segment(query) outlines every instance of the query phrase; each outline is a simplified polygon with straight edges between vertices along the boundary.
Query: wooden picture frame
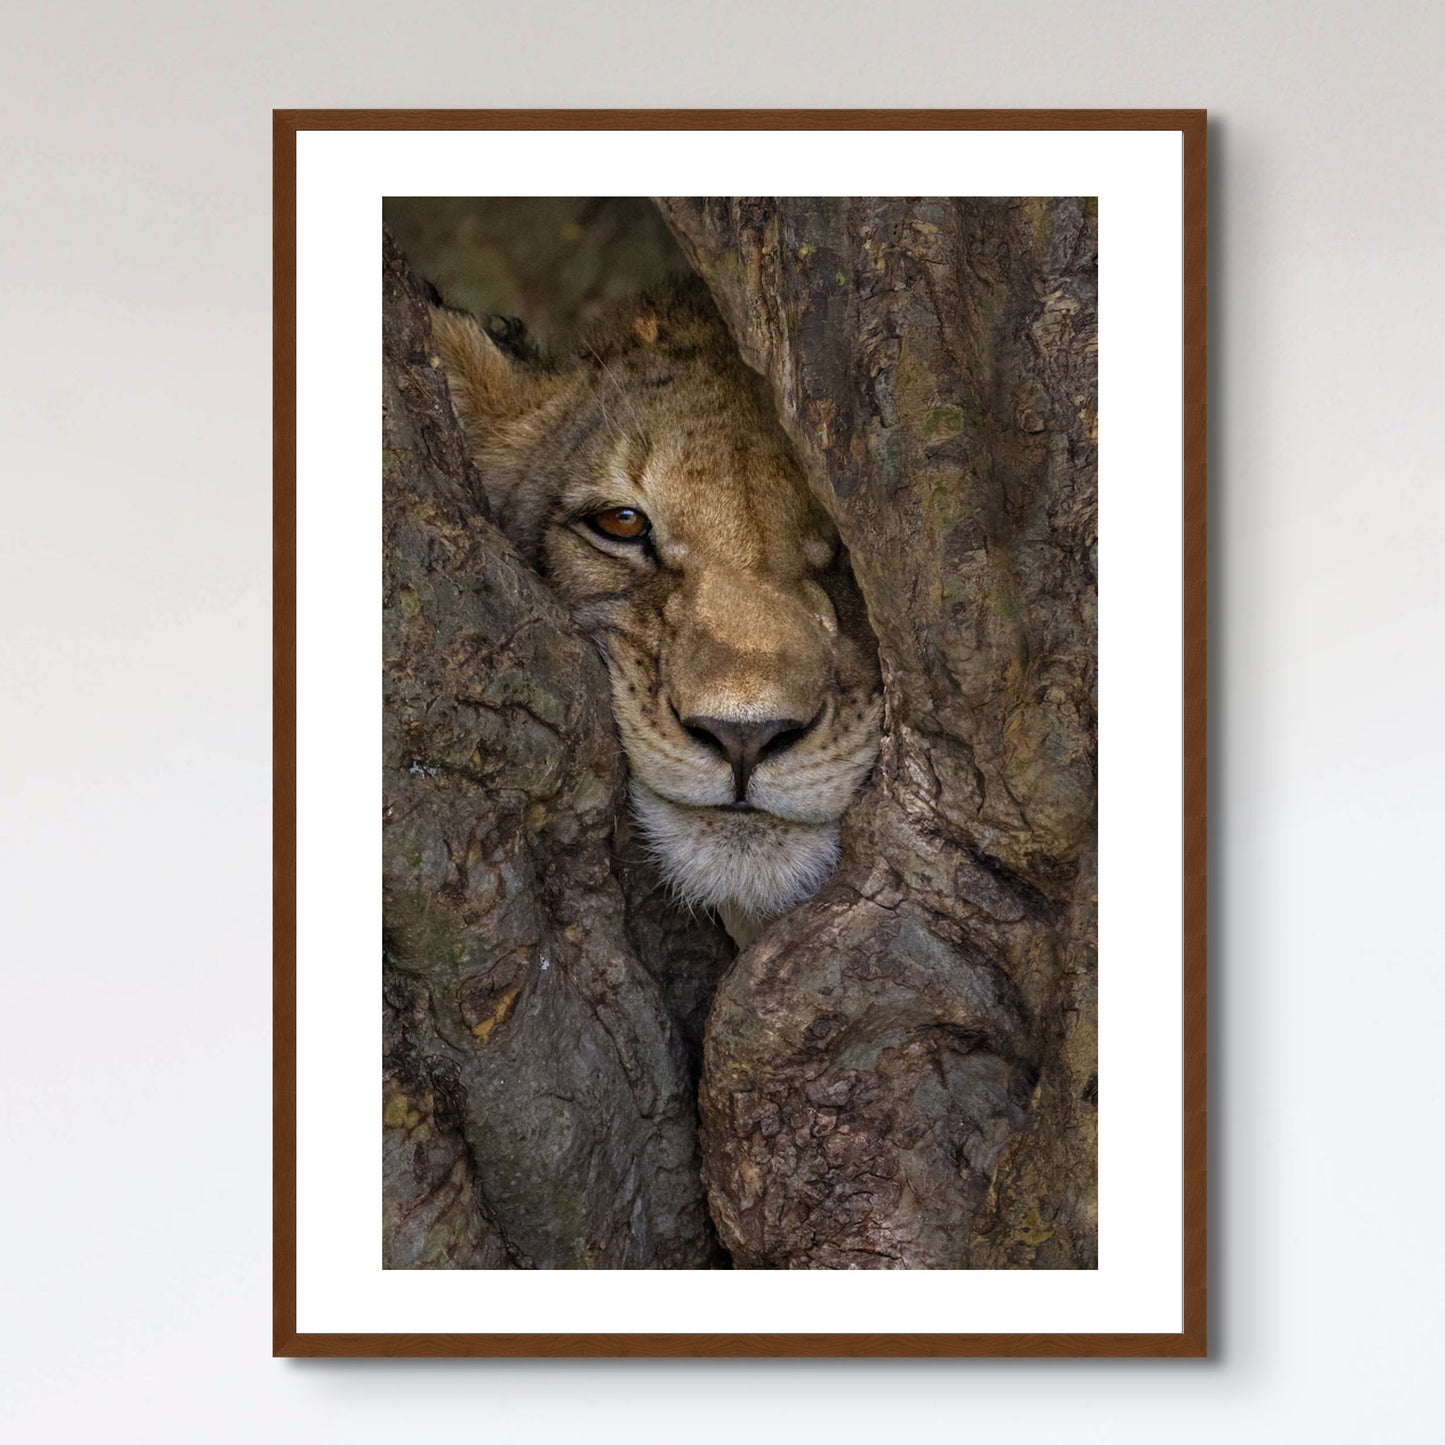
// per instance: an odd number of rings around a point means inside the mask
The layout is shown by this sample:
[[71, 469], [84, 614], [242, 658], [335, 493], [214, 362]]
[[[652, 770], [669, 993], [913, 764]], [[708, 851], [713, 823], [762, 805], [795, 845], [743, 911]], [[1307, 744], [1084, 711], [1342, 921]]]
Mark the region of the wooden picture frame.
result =
[[[274, 113], [274, 1029], [274, 1354], [278, 1356], [1204, 1356], [1207, 1352], [1206, 918], [1207, 586], [1206, 489], [1206, 115], [1202, 110], [1002, 111], [288, 111]], [[1158, 549], [1180, 548], [1182, 581], [1180, 805], [1183, 868], [1179, 938], [1158, 940], [1166, 959], [1178, 948], [1183, 1115], [1180, 1128], [1179, 1325], [1177, 1331], [769, 1331], [706, 1332], [557, 1330], [542, 1332], [386, 1331], [298, 1328], [298, 896], [297, 623], [298, 579], [316, 559], [298, 556], [298, 301], [297, 288], [298, 138], [309, 133], [530, 132], [1063, 132], [1086, 136], [1118, 132], [1171, 133], [1180, 144], [1182, 266], [1182, 537], [1154, 537]], [[370, 788], [374, 772], [357, 781]]]

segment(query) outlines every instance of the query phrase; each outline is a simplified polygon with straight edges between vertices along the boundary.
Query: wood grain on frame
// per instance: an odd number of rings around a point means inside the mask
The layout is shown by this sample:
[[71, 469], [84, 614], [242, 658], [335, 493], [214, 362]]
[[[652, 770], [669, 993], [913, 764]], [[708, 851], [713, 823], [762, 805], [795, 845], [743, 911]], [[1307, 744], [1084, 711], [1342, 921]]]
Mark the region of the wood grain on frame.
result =
[[[290, 110], [273, 113], [273, 1354], [292, 1357], [1195, 1357], [1207, 1354], [1207, 114], [1201, 110]], [[296, 1328], [296, 137], [298, 132], [387, 130], [1088, 130], [1179, 131], [1183, 142], [1183, 1329], [1178, 1334], [299, 1334]]]
[[296, 1246], [296, 421], [296, 238], [295, 125], [279, 111], [273, 118], [273, 926], [273, 1354], [292, 1353], [295, 1344]]

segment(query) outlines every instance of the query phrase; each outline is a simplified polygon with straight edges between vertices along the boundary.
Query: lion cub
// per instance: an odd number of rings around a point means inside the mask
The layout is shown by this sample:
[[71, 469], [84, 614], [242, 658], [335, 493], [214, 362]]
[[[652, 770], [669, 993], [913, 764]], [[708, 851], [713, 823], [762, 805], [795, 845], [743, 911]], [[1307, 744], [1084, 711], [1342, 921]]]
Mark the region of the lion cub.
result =
[[543, 572], [606, 657], [637, 821], [673, 890], [684, 900], [716, 909], [735, 941], [746, 946], [770, 920], [819, 889], [836, 864], [839, 819], [875, 762], [882, 708], [876, 643], [832, 523], [811, 495], [759, 379], [743, 362], [700, 281], [626, 308], [584, 341], [574, 361], [548, 369], [502, 350], [471, 315], [434, 307], [433, 329], [455, 407], [469, 437], [493, 514], [517, 548]]

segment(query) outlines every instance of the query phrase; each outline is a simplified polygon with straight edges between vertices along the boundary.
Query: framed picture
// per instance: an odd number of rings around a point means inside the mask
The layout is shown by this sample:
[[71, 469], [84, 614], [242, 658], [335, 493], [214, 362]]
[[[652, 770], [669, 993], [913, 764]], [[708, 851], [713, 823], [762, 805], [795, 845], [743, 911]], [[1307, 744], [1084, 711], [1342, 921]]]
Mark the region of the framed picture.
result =
[[1206, 1352], [1205, 1037], [1205, 117], [1203, 112], [290, 112], [275, 114], [275, 1352], [279, 1355], [1201, 1355]]

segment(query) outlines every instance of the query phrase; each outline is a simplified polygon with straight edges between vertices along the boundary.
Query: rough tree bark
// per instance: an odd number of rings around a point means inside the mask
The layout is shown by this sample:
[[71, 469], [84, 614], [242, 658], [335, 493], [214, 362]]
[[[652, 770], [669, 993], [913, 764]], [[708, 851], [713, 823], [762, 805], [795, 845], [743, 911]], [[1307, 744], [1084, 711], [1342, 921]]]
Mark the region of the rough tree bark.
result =
[[1096, 1264], [1095, 1169], [1097, 1137], [1095, 914], [1096, 602], [1096, 223], [1093, 203], [1077, 200], [782, 200], [663, 200], [660, 207], [717, 299], [748, 361], [767, 379], [819, 497], [847, 543], [880, 645], [886, 693], [885, 743], [871, 789], [850, 814], [836, 880], [742, 955], [723, 983], [708, 1022], [702, 1095], [704, 1167], [714, 1219], [736, 1265], [747, 1267], [1089, 1268]]
[[701, 1007], [729, 952], [717, 930], [679, 916], [656, 897], [627, 910], [623, 889], [652, 886], [634, 863], [614, 869], [615, 829], [623, 807], [624, 764], [612, 730], [603, 664], [542, 583], [490, 524], [432, 350], [421, 292], [389, 243], [384, 262], [384, 622], [383, 843], [385, 904], [384, 1259], [389, 1268], [713, 1267], [720, 1257], [703, 1200], [689, 1042], [701, 1033]]

